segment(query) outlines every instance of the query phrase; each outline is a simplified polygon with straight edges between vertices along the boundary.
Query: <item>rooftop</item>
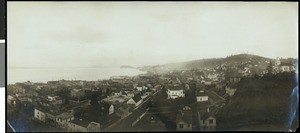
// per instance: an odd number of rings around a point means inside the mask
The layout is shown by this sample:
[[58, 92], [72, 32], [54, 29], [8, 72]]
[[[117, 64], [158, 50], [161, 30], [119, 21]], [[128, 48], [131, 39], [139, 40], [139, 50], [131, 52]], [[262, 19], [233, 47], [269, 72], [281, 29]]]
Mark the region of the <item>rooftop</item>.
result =
[[184, 87], [180, 86], [168, 86], [167, 89], [171, 91], [184, 90]]
[[66, 112], [65, 112], [61, 114], [56, 117], [63, 119], [67, 119], [73, 117], [73, 114]]
[[86, 127], [92, 122], [86, 119], [75, 119], [71, 121], [70, 122], [70, 123], [74, 123], [74, 124], [84, 127]]
[[181, 113], [177, 114], [176, 118], [176, 122], [183, 121], [189, 124], [192, 124], [193, 120], [193, 116], [192, 111], [186, 111], [182, 112], [179, 112]]

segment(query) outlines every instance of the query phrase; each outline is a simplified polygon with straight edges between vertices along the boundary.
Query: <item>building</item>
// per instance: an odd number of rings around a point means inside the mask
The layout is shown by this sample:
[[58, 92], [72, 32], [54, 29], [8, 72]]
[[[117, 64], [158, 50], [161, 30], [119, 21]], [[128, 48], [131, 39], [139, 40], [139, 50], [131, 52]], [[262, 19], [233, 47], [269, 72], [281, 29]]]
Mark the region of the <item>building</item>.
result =
[[208, 101], [208, 97], [209, 98], [207, 93], [202, 90], [200, 91], [196, 94], [196, 98], [197, 102], [203, 102]]
[[141, 84], [138, 84], [135, 88], [139, 91], [147, 90], [149, 88]]
[[185, 97], [184, 90], [185, 89], [179, 86], [170, 86], [167, 91], [168, 97], [168, 99], [172, 98], [170, 99], [175, 99], [179, 97]]
[[128, 100], [127, 103], [127, 104], [134, 105], [135, 105], [135, 107], [141, 104], [142, 103], [142, 99], [140, 94], [138, 94]]
[[95, 122], [81, 119], [75, 119], [68, 122], [67, 130], [73, 132], [100, 132], [100, 123]]
[[124, 118], [128, 116], [130, 114], [129, 107], [126, 107], [126, 103], [125, 105], [122, 105], [116, 109], [116, 115], [117, 115], [122, 118]]
[[46, 115], [44, 111], [41, 110], [43, 109], [39, 109], [35, 108], [34, 111], [34, 118], [40, 121], [45, 122], [46, 120]]
[[228, 96], [233, 96], [235, 93], [236, 92], [236, 88], [232, 85], [230, 86], [226, 86], [225, 90], [226, 92], [226, 94], [230, 95]]
[[198, 111], [198, 117], [200, 129], [200, 131], [215, 131], [216, 129], [216, 119], [212, 112], [209, 112], [209, 108], [206, 109], [208, 110], [204, 110]]
[[160, 119], [160, 118], [154, 115], [151, 115], [149, 118], [149, 123], [148, 125], [150, 126], [145, 126], [144, 132], [145, 131], [153, 131], [151, 132], [156, 131], [168, 131], [168, 130], [165, 125]]
[[7, 97], [7, 104], [16, 104], [16, 100], [13, 96], [9, 95]]
[[70, 93], [72, 98], [73, 97], [79, 98], [85, 95], [85, 94], [84, 90], [76, 89], [72, 89]]
[[279, 66], [281, 72], [290, 72], [295, 70], [295, 66], [291, 63], [288, 63], [282, 62]]
[[191, 107], [185, 106], [182, 111], [178, 114], [177, 113], [176, 120], [176, 131], [192, 131], [193, 129], [193, 114], [190, 108]]
[[114, 105], [107, 102], [102, 101], [98, 104], [100, 104], [101, 112], [102, 115], [108, 115], [106, 114], [110, 115], [114, 113]]
[[71, 112], [65, 112], [61, 114], [56, 117], [56, 121], [58, 125], [58, 127], [63, 128], [67, 128], [68, 124], [68, 122], [74, 119], [73, 113]]

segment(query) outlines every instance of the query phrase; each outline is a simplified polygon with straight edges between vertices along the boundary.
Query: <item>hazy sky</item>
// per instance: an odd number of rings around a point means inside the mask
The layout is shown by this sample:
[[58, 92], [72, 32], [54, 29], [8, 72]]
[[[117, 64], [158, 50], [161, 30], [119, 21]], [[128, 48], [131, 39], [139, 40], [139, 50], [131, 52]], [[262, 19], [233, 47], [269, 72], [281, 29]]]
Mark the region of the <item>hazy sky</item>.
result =
[[216, 2], [210, 3], [191, 2], [187, 3], [181, 2], [177, 3], [163, 2], [156, 3], [142, 2], [137, 3], [131, 2], [44, 2], [7, 2], [7, 23], [8, 67], [81, 67], [131, 65], [136, 66], [153, 65], [185, 61], [204, 58], [221, 57], [225, 57], [231, 54], [250, 53], [273, 58], [278, 57], [297, 57], [298, 50], [298, 7], [297, 3], [265, 3], [261, 2], [257, 3], [220, 3]]

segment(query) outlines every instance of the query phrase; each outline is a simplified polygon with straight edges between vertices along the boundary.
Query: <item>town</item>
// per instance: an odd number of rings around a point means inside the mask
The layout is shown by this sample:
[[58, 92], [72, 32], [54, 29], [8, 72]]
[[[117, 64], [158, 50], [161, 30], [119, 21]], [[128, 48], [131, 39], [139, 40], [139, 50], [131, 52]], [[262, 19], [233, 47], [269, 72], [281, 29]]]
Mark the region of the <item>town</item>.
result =
[[[8, 85], [7, 94], [7, 116], [9, 124], [17, 131], [50, 131], [93, 132], [134, 131], [216, 131], [221, 124], [216, 116], [223, 107], [227, 105], [230, 99], [234, 96], [236, 91], [239, 89], [237, 85], [243, 78], [252, 77], [264, 77], [265, 75], [272, 74], [295, 72], [296, 68], [292, 61], [280, 58], [267, 60], [255, 60], [256, 58], [249, 56], [246, 61], [226, 62], [197, 69], [175, 70], [160, 72], [147, 68], [148, 73], [135, 76], [113, 76], [109, 79], [95, 81], [73, 80], [67, 80], [49, 81], [46, 83], [25, 82]], [[233, 59], [240, 55], [235, 55], [227, 58]]]

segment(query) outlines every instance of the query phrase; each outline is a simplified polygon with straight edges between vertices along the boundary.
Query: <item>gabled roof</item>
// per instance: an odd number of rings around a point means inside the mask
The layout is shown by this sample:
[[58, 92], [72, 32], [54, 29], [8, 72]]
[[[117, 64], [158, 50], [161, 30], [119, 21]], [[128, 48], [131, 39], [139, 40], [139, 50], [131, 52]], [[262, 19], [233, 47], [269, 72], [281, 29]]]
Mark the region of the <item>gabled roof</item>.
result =
[[171, 91], [182, 90], [184, 90], [184, 87], [180, 86], [168, 86], [167, 89]]
[[67, 119], [73, 117], [73, 114], [66, 112], [65, 112], [61, 114], [56, 117], [63, 119]]
[[140, 94], [137, 94], [132, 98], [136, 103], [142, 99]]
[[74, 124], [84, 127], [86, 127], [92, 122], [86, 119], [75, 119], [71, 121], [70, 122], [70, 123], [74, 123]]
[[192, 111], [182, 111], [184, 112], [179, 112], [181, 113], [177, 114], [176, 119], [176, 123], [182, 121], [189, 124], [192, 124], [193, 120], [193, 116]]
[[200, 91], [196, 93], [196, 96], [208, 96], [208, 93], [204, 91]]
[[200, 118], [201, 120], [205, 120], [211, 116], [215, 118], [214, 111], [215, 113], [216, 109], [215, 107], [210, 107], [209, 110], [209, 112], [207, 112], [207, 109], [203, 109], [198, 111], [199, 115], [200, 113]]
[[278, 66], [292, 66], [294, 65], [290, 62], [280, 62], [282, 63]]

